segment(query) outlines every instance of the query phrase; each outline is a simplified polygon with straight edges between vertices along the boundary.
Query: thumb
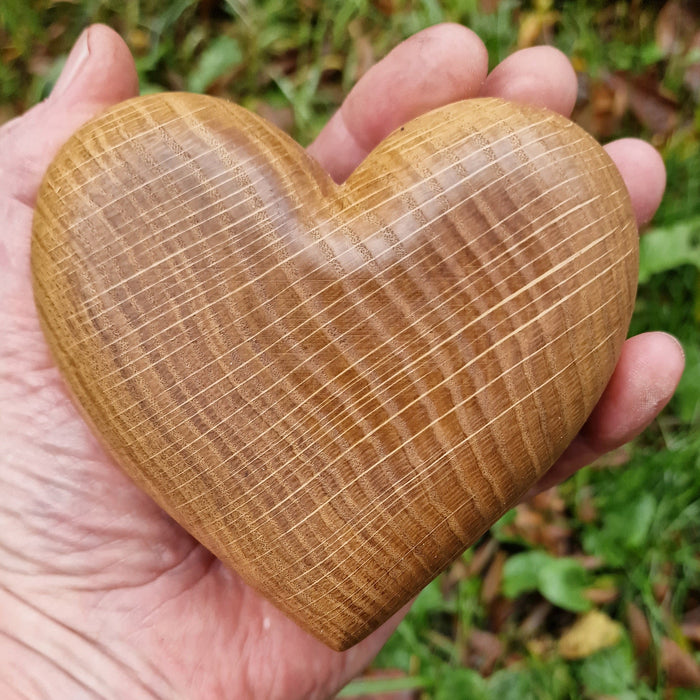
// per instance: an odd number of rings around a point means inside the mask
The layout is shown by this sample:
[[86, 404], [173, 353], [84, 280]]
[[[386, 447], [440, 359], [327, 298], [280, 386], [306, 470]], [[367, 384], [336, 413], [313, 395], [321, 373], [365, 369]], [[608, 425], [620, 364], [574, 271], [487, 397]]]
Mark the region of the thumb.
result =
[[0, 151], [3, 155], [3, 162], [0, 168], [0, 192], [30, 206], [34, 205], [38, 188], [45, 171], [62, 144], [85, 122], [108, 107], [138, 94], [138, 83], [134, 62], [125, 43], [114, 31], [103, 25], [93, 25], [85, 30], [77, 41], [49, 98], [18, 118], [0, 128]]
[[134, 62], [126, 45], [118, 34], [105, 25], [92, 25], [81, 34], [70, 53], [63, 70], [54, 88], [48, 101], [50, 107], [67, 109], [76, 108], [90, 114], [136, 95], [138, 91], [138, 82]]

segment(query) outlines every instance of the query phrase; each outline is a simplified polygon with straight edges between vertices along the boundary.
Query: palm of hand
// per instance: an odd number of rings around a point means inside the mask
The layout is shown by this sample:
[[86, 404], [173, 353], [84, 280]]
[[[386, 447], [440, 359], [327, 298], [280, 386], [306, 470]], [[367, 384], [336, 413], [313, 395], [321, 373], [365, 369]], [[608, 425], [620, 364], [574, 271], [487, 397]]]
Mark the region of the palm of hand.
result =
[[[41, 176], [59, 145], [89, 116], [136, 91], [133, 64], [122, 42], [105, 27], [93, 27], [89, 34], [90, 58], [69, 82], [65, 77], [47, 102], [0, 130], [0, 145], [6, 165], [0, 171], [0, 207], [6, 224], [0, 236], [0, 445], [0, 483], [6, 495], [0, 508], [0, 697], [294, 698], [325, 697], [346, 682], [374, 656], [398, 621], [399, 616], [349, 652], [335, 653], [307, 635], [221, 565], [133, 485], [104, 452], [74, 408], [45, 345], [32, 300], [29, 259], [32, 207]], [[558, 53], [548, 49], [521, 52], [519, 61], [505, 61], [485, 82], [486, 60], [484, 47], [467, 29], [445, 26], [432, 28], [404, 44], [366, 76], [311, 149], [337, 179], [342, 179], [386, 133], [412, 116], [443, 103], [482, 93], [538, 102], [564, 112], [571, 108], [575, 92], [571, 70]], [[627, 440], [653, 418], [675, 386], [682, 364], [676, 342], [658, 333], [628, 342], [615, 375], [588, 426], [560, 462], [552, 478], [559, 478], [599, 453]], [[664, 173], [656, 155], [641, 144], [627, 142], [610, 148], [627, 181], [639, 219], [647, 219], [659, 203]], [[632, 159], [648, 168], [643, 183], [630, 166]], [[410, 77], [410, 90], [400, 76]]]

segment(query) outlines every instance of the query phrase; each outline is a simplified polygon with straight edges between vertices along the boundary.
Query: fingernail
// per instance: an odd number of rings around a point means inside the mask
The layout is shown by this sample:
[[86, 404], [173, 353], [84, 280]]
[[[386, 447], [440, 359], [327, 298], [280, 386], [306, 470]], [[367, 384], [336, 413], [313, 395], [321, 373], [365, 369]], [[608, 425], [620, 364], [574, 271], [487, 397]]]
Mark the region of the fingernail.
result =
[[685, 362], [685, 349], [683, 345], [679, 339], [673, 335], [664, 331], [660, 331], [673, 342], [674, 342], [677, 347], [678, 348], [683, 359]]
[[88, 30], [85, 28], [73, 47], [67, 59], [61, 74], [52, 91], [52, 96], [61, 96], [67, 91], [86, 63], [90, 54], [88, 40]]

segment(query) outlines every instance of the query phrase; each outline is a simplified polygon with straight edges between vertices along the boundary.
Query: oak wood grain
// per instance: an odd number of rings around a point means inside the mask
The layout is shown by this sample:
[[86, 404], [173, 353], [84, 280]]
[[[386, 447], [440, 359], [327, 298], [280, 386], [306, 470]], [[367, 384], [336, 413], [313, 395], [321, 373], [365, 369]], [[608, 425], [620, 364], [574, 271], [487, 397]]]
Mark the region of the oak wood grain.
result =
[[50, 348], [83, 413], [129, 475], [203, 544], [306, 629], [337, 650], [350, 646], [376, 628], [488, 528], [549, 468], [585, 422], [613, 371], [630, 319], [637, 277], [637, 231], [625, 187], [607, 155], [590, 136], [558, 114], [488, 98], [449, 105], [410, 122], [383, 142], [342, 186], [337, 186], [295, 142], [264, 120], [230, 103], [197, 95], [170, 94], [137, 98], [115, 107], [81, 129], [64, 147], [44, 179], [35, 215], [32, 260], [36, 300]]

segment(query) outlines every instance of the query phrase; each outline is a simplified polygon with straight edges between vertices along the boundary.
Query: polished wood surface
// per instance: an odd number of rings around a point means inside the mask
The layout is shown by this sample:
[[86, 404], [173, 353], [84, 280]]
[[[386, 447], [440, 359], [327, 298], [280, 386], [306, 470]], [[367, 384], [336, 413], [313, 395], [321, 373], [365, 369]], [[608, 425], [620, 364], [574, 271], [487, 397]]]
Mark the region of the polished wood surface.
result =
[[232, 104], [204, 96], [169, 94], [138, 98], [117, 106], [83, 128], [67, 143], [45, 177], [36, 211], [32, 255], [36, 300], [50, 347], [84, 414], [121, 465], [160, 505], [221, 559], [305, 628], [336, 649], [346, 648], [376, 628], [475, 540], [549, 468], [585, 422], [613, 371], [630, 320], [637, 275], [636, 228], [624, 184], [604, 151], [576, 125], [553, 113], [490, 99], [461, 102], [421, 116], [393, 134], [339, 187], [297, 144], [264, 120]]

